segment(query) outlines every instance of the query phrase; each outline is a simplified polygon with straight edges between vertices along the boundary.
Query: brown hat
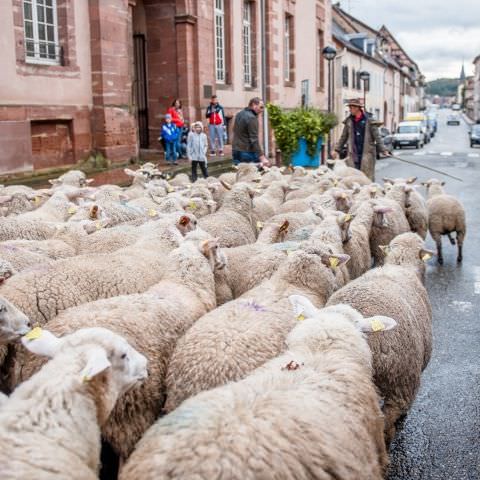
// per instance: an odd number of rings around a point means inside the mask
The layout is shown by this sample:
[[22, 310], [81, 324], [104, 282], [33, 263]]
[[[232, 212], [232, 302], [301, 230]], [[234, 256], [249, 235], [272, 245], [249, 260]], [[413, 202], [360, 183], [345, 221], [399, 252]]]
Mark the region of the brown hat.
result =
[[364, 100], [356, 98], [358, 99], [352, 99], [348, 100], [345, 102], [347, 106], [356, 106], [362, 108], [364, 107], [363, 101]]

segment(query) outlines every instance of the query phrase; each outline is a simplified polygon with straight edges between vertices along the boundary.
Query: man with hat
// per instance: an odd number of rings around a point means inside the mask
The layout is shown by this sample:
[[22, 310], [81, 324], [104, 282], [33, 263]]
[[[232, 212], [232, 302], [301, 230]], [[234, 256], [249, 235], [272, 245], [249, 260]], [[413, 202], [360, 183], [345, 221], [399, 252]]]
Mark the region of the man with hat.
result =
[[338, 157], [338, 154], [347, 143], [347, 165], [363, 171], [373, 182], [375, 173], [375, 165], [377, 149], [385, 156], [390, 156], [390, 154], [385, 148], [377, 127], [372, 120], [363, 110], [363, 102], [359, 99], [354, 99], [347, 102], [350, 111], [350, 115], [344, 120], [344, 127], [340, 138], [335, 147], [335, 152], [331, 155], [334, 159]]

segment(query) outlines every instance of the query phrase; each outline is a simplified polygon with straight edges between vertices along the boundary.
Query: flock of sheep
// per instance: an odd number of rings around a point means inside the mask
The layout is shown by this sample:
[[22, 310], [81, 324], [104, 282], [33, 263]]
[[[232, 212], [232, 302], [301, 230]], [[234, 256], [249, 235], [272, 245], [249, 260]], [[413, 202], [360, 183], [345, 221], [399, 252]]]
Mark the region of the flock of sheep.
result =
[[462, 246], [466, 230], [464, 209], [456, 199], [444, 193], [440, 180], [427, 181], [428, 201], [424, 200], [414, 185], [415, 179], [384, 179], [384, 185], [373, 183], [360, 172], [337, 161], [316, 170], [272, 168], [261, 174], [253, 164], [241, 164], [237, 171], [191, 184], [186, 174], [168, 180], [152, 163], [126, 172], [134, 178], [128, 189], [112, 185], [93, 187], [82, 172], [72, 170], [54, 181], [49, 189], [35, 190], [22, 186], [0, 187], [0, 392], [0, 469], [1, 479], [98, 479], [102, 441], [118, 456], [121, 480], [188, 479], [383, 479], [388, 466], [388, 447], [395, 434], [396, 422], [407, 414], [419, 388], [421, 373], [430, 360], [432, 344], [432, 310], [424, 284], [425, 262], [434, 255], [423, 246], [428, 229], [437, 244], [438, 262], [442, 263], [441, 234], [458, 243], [458, 261], [462, 261]]

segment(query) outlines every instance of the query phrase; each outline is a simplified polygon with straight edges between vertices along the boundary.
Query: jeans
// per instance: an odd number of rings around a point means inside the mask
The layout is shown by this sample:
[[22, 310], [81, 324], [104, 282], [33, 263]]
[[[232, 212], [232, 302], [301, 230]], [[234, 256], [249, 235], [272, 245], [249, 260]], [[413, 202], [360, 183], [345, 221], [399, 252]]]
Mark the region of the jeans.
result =
[[181, 158], [183, 156], [182, 151], [181, 135], [179, 135], [175, 144], [176, 151], [177, 155], [177, 158]]
[[260, 162], [258, 153], [254, 152], [250, 152], [238, 151], [234, 150], [233, 153], [233, 162], [236, 166], [240, 163], [258, 163]]
[[211, 153], [215, 153], [216, 149], [216, 139], [218, 142], [218, 148], [219, 152], [223, 152], [224, 142], [224, 125], [219, 125], [209, 124], [209, 128], [210, 146]]
[[201, 167], [200, 168], [202, 172], [204, 178], [208, 177], [207, 165], [205, 161], [193, 161], [193, 159], [191, 163], [192, 177], [192, 182], [194, 182], [198, 179], [197, 172], [197, 165]]
[[170, 163], [174, 163], [177, 159], [177, 156], [176, 141], [165, 141], [165, 155], [166, 161]]

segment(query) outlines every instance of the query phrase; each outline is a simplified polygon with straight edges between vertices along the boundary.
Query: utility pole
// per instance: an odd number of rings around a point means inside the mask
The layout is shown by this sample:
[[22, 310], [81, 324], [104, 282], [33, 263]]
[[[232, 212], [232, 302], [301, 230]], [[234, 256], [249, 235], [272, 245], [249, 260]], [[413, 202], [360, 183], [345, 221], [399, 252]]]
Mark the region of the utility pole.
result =
[[[265, 103], [267, 102], [267, 70], [266, 47], [266, 19], [265, 0], [260, 0], [260, 12], [261, 34], [261, 82], [262, 98]], [[269, 155], [269, 147], [268, 124], [268, 112], [266, 107], [263, 112], [263, 132], [264, 154], [268, 160]]]

